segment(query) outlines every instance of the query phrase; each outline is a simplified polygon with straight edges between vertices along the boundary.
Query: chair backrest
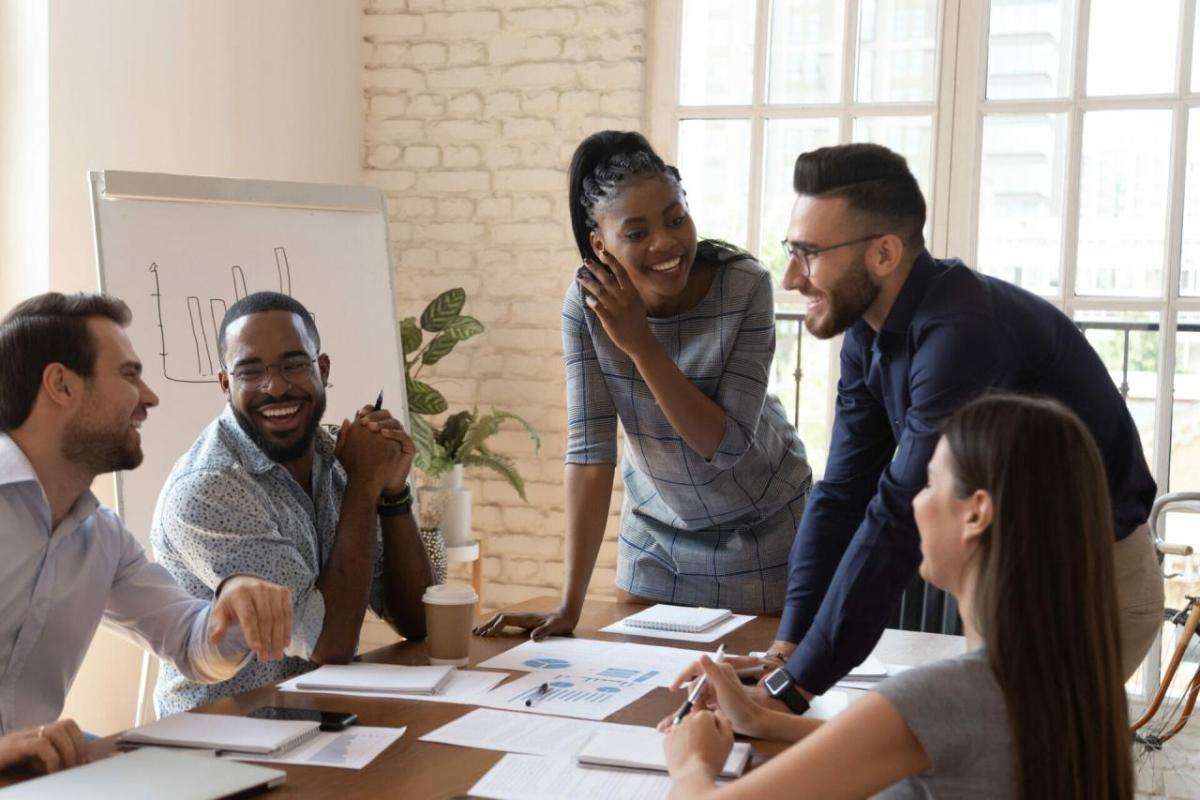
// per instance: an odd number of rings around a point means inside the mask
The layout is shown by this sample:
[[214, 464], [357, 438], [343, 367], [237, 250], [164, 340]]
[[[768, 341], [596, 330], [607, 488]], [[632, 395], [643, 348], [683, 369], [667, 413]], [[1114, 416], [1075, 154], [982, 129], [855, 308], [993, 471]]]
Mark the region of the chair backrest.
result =
[[894, 606], [886, 626], [895, 629], [955, 635], [962, 635], [962, 628], [955, 599], [943, 591], [926, 582], [916, 573], [900, 599]]

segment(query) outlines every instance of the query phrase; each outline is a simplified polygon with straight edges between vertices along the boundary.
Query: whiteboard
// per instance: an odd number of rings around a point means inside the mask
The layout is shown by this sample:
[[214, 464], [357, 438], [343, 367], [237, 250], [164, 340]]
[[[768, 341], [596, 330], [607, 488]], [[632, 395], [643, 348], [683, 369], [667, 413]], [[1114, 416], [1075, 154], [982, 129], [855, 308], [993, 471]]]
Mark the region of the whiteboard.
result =
[[331, 361], [325, 421], [337, 423], [384, 391], [384, 407], [408, 424], [384, 200], [380, 191], [364, 187], [243, 180], [114, 171], [90, 172], [97, 263], [101, 290], [124, 299], [134, 314], [128, 333], [144, 367], [145, 381], [161, 400], [141, 429], [145, 460], [138, 469], [117, 474], [117, 509], [128, 527], [145, 545], [159, 491], [177, 459], [188, 451], [203, 428], [222, 412], [227, 403], [218, 383], [217, 332], [226, 307], [247, 294], [263, 290], [281, 291], [302, 302], [315, 316], [323, 350]]

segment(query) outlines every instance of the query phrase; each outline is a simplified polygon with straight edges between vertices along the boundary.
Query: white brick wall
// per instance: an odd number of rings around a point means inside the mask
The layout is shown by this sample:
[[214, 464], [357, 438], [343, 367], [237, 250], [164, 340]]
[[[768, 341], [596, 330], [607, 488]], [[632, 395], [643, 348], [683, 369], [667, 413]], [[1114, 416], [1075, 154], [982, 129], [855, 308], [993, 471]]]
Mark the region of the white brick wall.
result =
[[[529, 419], [543, 434], [543, 448], [536, 458], [522, 432], [502, 433], [495, 441], [498, 450], [514, 456], [527, 483], [528, 505], [491, 473], [472, 474], [475, 529], [484, 546], [484, 606], [489, 609], [543, 594], [558, 594], [563, 578], [564, 511], [561, 482], [565, 435], [565, 391], [559, 325], [561, 301], [578, 259], [571, 238], [566, 196], [566, 171], [572, 151], [584, 136], [601, 128], [643, 129], [645, 120], [644, 67], [647, 0], [366, 0], [363, 67], [367, 135], [364, 159], [367, 181], [386, 191], [396, 270], [397, 307], [401, 315], [416, 315], [437, 292], [460, 285], [469, 293], [466, 310], [489, 328], [426, 373], [455, 409], [474, 404], [509, 409]], [[591, 589], [592, 595], [612, 597], [619, 488]], [[456, 579], [466, 579], [470, 572], [458, 569]]]

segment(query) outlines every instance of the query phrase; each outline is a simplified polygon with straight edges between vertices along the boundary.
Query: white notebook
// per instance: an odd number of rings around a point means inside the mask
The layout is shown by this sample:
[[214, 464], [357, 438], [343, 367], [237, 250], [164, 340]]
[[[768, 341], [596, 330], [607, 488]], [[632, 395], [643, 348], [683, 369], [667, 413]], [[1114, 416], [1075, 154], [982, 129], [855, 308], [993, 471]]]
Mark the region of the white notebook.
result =
[[627, 625], [645, 629], [698, 633], [708, 629], [732, 617], [732, 612], [727, 609], [714, 609], [658, 604], [625, 618], [623, 622]]
[[291, 721], [260, 719], [239, 716], [183, 712], [169, 716], [125, 732], [118, 739], [120, 743], [200, 748], [213, 750], [262, 754], [274, 754], [283, 752], [311, 739], [319, 733], [319, 723], [312, 721]]
[[450, 681], [455, 670], [455, 666], [408, 666], [381, 664], [353, 663], [344, 665], [325, 665], [296, 679], [295, 687], [302, 690], [335, 692], [344, 691], [416, 694], [421, 695], [439, 694]]
[[[648, 770], [667, 772], [667, 765], [662, 743], [663, 735], [651, 727], [637, 733], [602, 731], [597, 733], [586, 742], [576, 755], [576, 762], [582, 766], [598, 766]], [[721, 777], [737, 778], [745, 771], [751, 752], [750, 743], [736, 741], [720, 774]]]

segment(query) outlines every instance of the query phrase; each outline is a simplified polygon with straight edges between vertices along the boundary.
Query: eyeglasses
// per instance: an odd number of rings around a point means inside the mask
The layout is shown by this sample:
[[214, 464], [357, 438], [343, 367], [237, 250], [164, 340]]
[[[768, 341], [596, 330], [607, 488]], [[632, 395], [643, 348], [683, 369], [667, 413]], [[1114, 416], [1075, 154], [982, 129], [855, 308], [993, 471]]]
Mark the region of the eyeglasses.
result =
[[292, 385], [312, 377], [312, 364], [318, 359], [300, 355], [285, 358], [276, 363], [267, 364], [259, 363], [243, 364], [231, 370], [229, 374], [246, 389], [263, 389], [269, 382], [271, 369], [277, 369], [284, 381]]
[[807, 248], [796, 245], [786, 239], [780, 242], [784, 250], [785, 257], [789, 262], [793, 259], [797, 260], [801, 267], [801, 276], [808, 277], [811, 273], [811, 259], [825, 252], [873, 240], [888, 234], [878, 233], [831, 245], [817, 248]]

